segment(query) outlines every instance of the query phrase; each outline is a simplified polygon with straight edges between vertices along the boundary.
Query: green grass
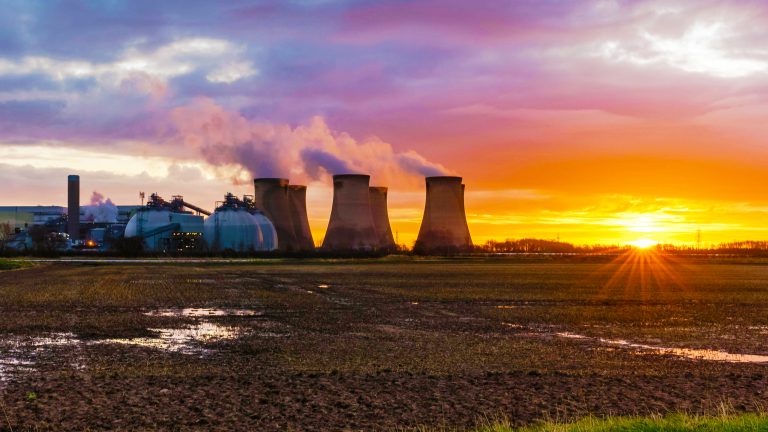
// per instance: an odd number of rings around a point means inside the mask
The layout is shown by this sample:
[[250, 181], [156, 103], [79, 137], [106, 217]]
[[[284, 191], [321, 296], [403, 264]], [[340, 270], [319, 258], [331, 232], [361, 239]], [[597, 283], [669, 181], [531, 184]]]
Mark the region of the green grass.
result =
[[4, 259], [0, 259], [0, 271], [9, 270], [13, 270], [25, 267], [28, 265], [21, 261], [20, 261]]
[[[530, 426], [520, 428], [512, 426], [505, 421], [479, 427], [472, 432], [653, 432], [658, 431], [673, 432], [694, 431], [698, 432], [761, 431], [768, 431], [768, 415], [762, 413], [756, 414], [723, 414], [715, 416], [702, 416], [683, 414], [672, 414], [664, 416], [630, 417], [587, 417], [572, 423], [563, 423], [551, 421], [543, 422]], [[454, 429], [444, 429], [420, 428], [417, 432], [446, 432]]]

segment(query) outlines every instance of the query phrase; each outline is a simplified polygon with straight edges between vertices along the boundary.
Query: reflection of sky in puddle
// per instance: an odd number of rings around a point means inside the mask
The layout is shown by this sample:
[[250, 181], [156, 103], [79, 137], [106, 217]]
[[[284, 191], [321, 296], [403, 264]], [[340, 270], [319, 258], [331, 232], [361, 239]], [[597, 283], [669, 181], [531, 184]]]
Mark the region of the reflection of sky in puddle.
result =
[[172, 352], [189, 353], [203, 353], [207, 351], [197, 345], [201, 343], [208, 343], [234, 339], [240, 336], [244, 332], [240, 329], [235, 327], [223, 326], [208, 322], [202, 322], [189, 327], [177, 329], [148, 329], [159, 334], [157, 337], [136, 338], [128, 339], [108, 339], [103, 342], [148, 347], [164, 350]]
[[53, 333], [45, 336], [35, 337], [29, 336], [25, 337], [13, 336], [7, 339], [0, 341], [0, 382], [7, 381], [10, 376], [16, 372], [33, 371], [36, 358], [47, 349], [51, 347], [60, 346], [75, 345], [82, 342], [71, 333]]
[[702, 349], [674, 348], [632, 343], [628, 341], [619, 339], [615, 339], [595, 338], [568, 332], [555, 333], [556, 336], [573, 339], [588, 340], [593, 340], [605, 344], [613, 345], [645, 351], [655, 354], [662, 355], [672, 355], [691, 359], [740, 363], [764, 363], [768, 362], [768, 356], [764, 355], [740, 354], [734, 354], [721, 351]]
[[174, 317], [209, 317], [232, 316], [257, 316], [263, 313], [254, 310], [244, 309], [228, 309], [206, 308], [184, 308], [182, 309], [163, 309], [146, 312], [145, 315], [151, 316]]

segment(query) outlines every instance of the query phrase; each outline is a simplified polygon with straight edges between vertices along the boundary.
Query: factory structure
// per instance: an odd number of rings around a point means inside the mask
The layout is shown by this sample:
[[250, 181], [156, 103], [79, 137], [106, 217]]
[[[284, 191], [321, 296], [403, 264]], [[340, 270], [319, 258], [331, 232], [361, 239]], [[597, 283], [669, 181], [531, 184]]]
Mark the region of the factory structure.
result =
[[[110, 203], [87, 206], [80, 206], [80, 177], [71, 174], [67, 179], [68, 207], [48, 206], [0, 207], [0, 223], [11, 230], [5, 244], [9, 248], [23, 251], [33, 249], [41, 240], [61, 251], [107, 250], [121, 244], [132, 243], [145, 252], [158, 253], [207, 252], [218, 253], [229, 251], [240, 253], [263, 252], [304, 253], [317, 251], [310, 228], [307, 210], [307, 185], [293, 185], [285, 178], [254, 178], [254, 194], [240, 197], [228, 193], [208, 211], [176, 195], [167, 200], [154, 193], [141, 206], [117, 206]], [[325, 252], [358, 252], [389, 253], [398, 249], [389, 220], [387, 200], [388, 187], [370, 185], [370, 176], [361, 174], [341, 174], [333, 176], [333, 200], [328, 228], [319, 250]], [[420, 253], [468, 252], [473, 248], [465, 214], [464, 187], [461, 177], [439, 176], [426, 178], [426, 200], [423, 218], [414, 250]], [[104, 209], [95, 208], [102, 205], [110, 206]]]

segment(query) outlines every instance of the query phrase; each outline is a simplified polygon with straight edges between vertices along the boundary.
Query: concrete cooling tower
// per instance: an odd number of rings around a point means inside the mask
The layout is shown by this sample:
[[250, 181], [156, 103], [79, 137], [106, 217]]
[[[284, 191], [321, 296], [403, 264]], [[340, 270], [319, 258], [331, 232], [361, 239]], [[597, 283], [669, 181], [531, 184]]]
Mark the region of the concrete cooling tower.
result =
[[307, 251], [311, 251], [315, 249], [314, 242], [308, 221], [306, 201], [306, 195], [307, 187], [299, 185], [290, 185], [288, 188], [288, 194], [289, 208], [293, 224], [297, 250]]
[[369, 185], [370, 175], [343, 174], [333, 176], [334, 192], [331, 215], [327, 231], [323, 243], [323, 249], [331, 251], [365, 251], [376, 250], [380, 247], [371, 211]]
[[369, 187], [370, 197], [371, 211], [378, 241], [380, 250], [392, 250], [396, 249], [395, 241], [392, 232], [388, 216], [387, 203], [387, 195], [388, 189], [385, 187]]
[[254, 182], [255, 191], [254, 198], [255, 207], [266, 215], [273, 224], [277, 233], [278, 243], [278, 250], [283, 251], [296, 251], [301, 249], [296, 239], [295, 230], [289, 203], [288, 180], [280, 178], [256, 178]]
[[466, 219], [464, 203], [464, 187], [461, 177], [444, 176], [426, 177], [426, 201], [424, 215], [414, 250], [418, 253], [437, 253], [469, 251], [473, 246]]
[[68, 175], [68, 207], [67, 214], [68, 228], [67, 230], [69, 235], [72, 240], [80, 240], [80, 179], [78, 175]]

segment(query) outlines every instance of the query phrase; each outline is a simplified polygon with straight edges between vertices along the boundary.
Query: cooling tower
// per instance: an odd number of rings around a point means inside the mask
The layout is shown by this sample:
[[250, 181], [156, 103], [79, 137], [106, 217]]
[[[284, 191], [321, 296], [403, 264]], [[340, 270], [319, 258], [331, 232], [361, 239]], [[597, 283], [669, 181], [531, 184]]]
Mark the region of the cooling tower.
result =
[[473, 246], [466, 219], [464, 203], [464, 187], [461, 177], [439, 176], [426, 178], [426, 201], [424, 215], [414, 250], [419, 253], [438, 253], [468, 251]]
[[288, 180], [280, 178], [258, 178], [254, 180], [255, 193], [254, 196], [254, 203], [255, 207], [267, 216], [273, 224], [277, 233], [278, 241], [278, 249], [281, 251], [295, 251], [301, 249], [296, 239], [295, 230], [289, 204]]
[[314, 243], [308, 221], [306, 201], [306, 194], [307, 186], [291, 185], [288, 188], [288, 194], [289, 208], [293, 224], [296, 241], [297, 250], [311, 251], [315, 249]]
[[388, 216], [387, 203], [387, 195], [388, 189], [385, 187], [369, 187], [371, 211], [378, 241], [380, 250], [395, 250], [396, 246], [392, 232]]
[[79, 175], [68, 175], [68, 209], [67, 213], [68, 217], [68, 234], [72, 240], [80, 240], [80, 228], [79, 224], [80, 218], [80, 192]]
[[371, 211], [369, 184], [370, 175], [343, 174], [333, 176], [334, 192], [331, 215], [327, 231], [323, 243], [323, 249], [333, 251], [375, 250], [379, 248], [379, 244]]

